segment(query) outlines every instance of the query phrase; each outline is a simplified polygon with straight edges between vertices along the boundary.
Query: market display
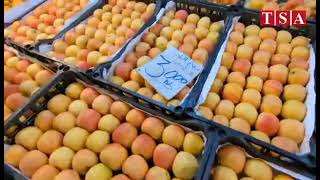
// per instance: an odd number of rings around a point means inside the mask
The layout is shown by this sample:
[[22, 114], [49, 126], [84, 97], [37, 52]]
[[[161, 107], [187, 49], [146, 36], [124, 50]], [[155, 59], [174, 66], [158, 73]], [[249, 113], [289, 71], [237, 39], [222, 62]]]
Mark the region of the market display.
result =
[[246, 26], [241, 23], [236, 23], [231, 34], [221, 60], [221, 65], [205, 102], [198, 109], [204, 117], [272, 144], [293, 153], [299, 152], [298, 145], [303, 141], [305, 130], [303, 122], [306, 115], [307, 107], [304, 103], [307, 93], [306, 86], [309, 80], [309, 72], [308, 72], [310, 52], [309, 39], [302, 36], [293, 37], [290, 32], [283, 30], [278, 31], [270, 27], [265, 27], [261, 28], [256, 25], [252, 25]]
[[82, 69], [88, 69], [97, 65], [105, 62], [110, 59], [111, 56], [124, 46], [128, 39], [129, 39], [138, 32], [141, 28], [150, 18], [153, 14], [155, 9], [155, 4], [153, 3], [147, 4], [143, 2], [139, 2], [124, 0], [120, 0], [118, 1], [113, 1], [99, 9], [95, 10], [92, 16], [87, 19], [86, 23], [82, 23], [66, 33], [63, 39], [58, 40], [53, 43], [53, 52], [48, 52], [49, 55], [59, 60], [62, 60], [69, 64], [79, 67]]
[[52, 72], [44, 68], [38, 64], [32, 62], [25, 58], [20, 57], [12, 51], [5, 49], [4, 52], [4, 101], [5, 99], [4, 106], [4, 121], [6, 121], [11, 114], [16, 111], [20, 108], [27, 102], [28, 98], [42, 86], [46, 85], [50, 81], [53, 76]]
[[[264, 161], [260, 159], [249, 157], [247, 156], [245, 151], [240, 147], [233, 145], [228, 144], [224, 146], [219, 149], [217, 154], [218, 162], [212, 170], [212, 180], [224, 180], [222, 179], [235, 180], [239, 179], [242, 180], [250, 180], [254, 179], [265, 180], [279, 180], [283, 179], [288, 180], [294, 180], [294, 178], [286, 174], [279, 172], [274, 169]], [[238, 161], [235, 162], [234, 159], [236, 157]]]
[[[26, 180], [182, 180], [316, 180], [316, 138], [315, 134], [316, 60], [316, 0], [168, 0], [48, 0], [42, 1], [4, 0], [5, 21], [4, 41], [4, 179]], [[306, 10], [308, 21], [305, 26], [290, 27], [282, 26], [263, 26], [259, 10]]]
[[201, 155], [204, 145], [204, 140], [198, 133], [188, 132], [181, 126], [168, 123], [158, 118], [150, 116], [139, 110], [131, 107], [123, 102], [115, 100], [106, 95], [102, 95], [92, 88], [86, 87], [75, 81], [65, 88], [65, 94], [59, 94], [53, 97], [48, 101], [47, 108], [36, 115], [34, 124], [19, 131], [15, 137], [15, 145], [10, 146], [5, 154], [5, 162], [19, 169], [25, 176], [30, 177], [34, 180], [43, 178], [44, 173], [48, 177], [55, 177], [55, 179], [64, 179], [68, 177], [77, 179], [81, 176], [87, 180], [128, 178], [135, 179], [150, 179], [159, 178], [170, 179], [170, 171], [176, 178], [191, 179], [196, 175], [198, 167], [197, 157]]
[[209, 56], [213, 51], [219, 38], [219, 34], [223, 26], [223, 22], [211, 22], [210, 18], [206, 16], [201, 17], [194, 13], [189, 13], [185, 10], [176, 10], [178, 11], [171, 10], [165, 13], [158, 23], [151, 27], [149, 31], [143, 34], [141, 41], [137, 43], [133, 51], [128, 53], [125, 58], [124, 61], [116, 65], [113, 76], [109, 80], [114, 83], [137, 93], [153, 99], [169, 106], [175, 106], [179, 105], [195, 82], [192, 82], [184, 88], [172, 99], [166, 99], [151, 86], [137, 71], [137, 69], [150, 61], [168, 48], [170, 47], [174, 47], [188, 56], [197, 63], [200, 64], [205, 65], [208, 60]]
[[87, 0], [64, 1], [58, 0], [49, 0], [32, 11], [32, 13], [21, 20], [16, 21], [9, 27], [5, 31], [5, 36], [10, 38], [17, 42], [25, 45], [34, 43], [36, 41], [44, 39], [49, 39], [54, 37], [63, 27], [67, 23], [69, 19], [73, 17], [78, 13], [85, 7], [88, 2]]

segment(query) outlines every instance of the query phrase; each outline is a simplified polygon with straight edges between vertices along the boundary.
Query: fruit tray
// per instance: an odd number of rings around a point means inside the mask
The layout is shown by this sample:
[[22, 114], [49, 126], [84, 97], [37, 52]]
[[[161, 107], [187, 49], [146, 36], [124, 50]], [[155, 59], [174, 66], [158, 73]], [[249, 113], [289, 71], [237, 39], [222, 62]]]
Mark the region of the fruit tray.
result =
[[[187, 94], [190, 88], [190, 95], [194, 91], [192, 87], [185, 87], [181, 92], [179, 98], [168, 100], [169, 106], [163, 96], [157, 93], [151, 99], [151, 96], [146, 96], [136, 88], [136, 90], [126, 86], [126, 84], [134, 83], [139, 81], [129, 81], [131, 78], [125, 80], [128, 82], [124, 82], [124, 76], [115, 76], [118, 66], [127, 65], [134, 67], [139, 66], [153, 58], [162, 51], [157, 47], [152, 47], [143, 41], [147, 41], [145, 37], [148, 36], [157, 35], [156, 28], [160, 31], [159, 27], [164, 25], [159, 23], [165, 23], [170, 13], [174, 14], [173, 9], [176, 8], [177, 12], [185, 10], [190, 13], [198, 14], [199, 18], [210, 14], [211, 20], [215, 22], [215, 25], [221, 27], [221, 32], [219, 37], [216, 41], [216, 45], [214, 49], [219, 49], [225, 33], [225, 30], [229, 22], [227, 10], [225, 7], [214, 5], [205, 5], [198, 2], [178, 0], [176, 1], [171, 1], [167, 3], [165, 9], [158, 14], [157, 22], [156, 22], [137, 37], [126, 47], [126, 49], [118, 53], [110, 63], [102, 64], [93, 70], [92, 76], [97, 80], [97, 83], [105, 84], [109, 84], [119, 91], [129, 95], [136, 100], [142, 100], [146, 106], [162, 110], [165, 113], [182, 114], [184, 103], [189, 101], [188, 99], [193, 97]], [[192, 83], [201, 83], [200, 77], [207, 72], [209, 67], [213, 64], [217, 51], [213, 50], [208, 57], [207, 62], [203, 62], [205, 69], [199, 74], [199, 79], [195, 78]], [[141, 54], [141, 57], [137, 58], [135, 54], [138, 54], [136, 50], [137, 45], [149, 47], [150, 57], [146, 54], [148, 50], [145, 53], [145, 55]], [[150, 89], [153, 91], [151, 85], [147, 86], [141, 78], [141, 91]], [[118, 78], [123, 80], [123, 85], [121, 85], [114, 80]], [[139, 74], [132, 72], [136, 69], [132, 69], [127, 72], [130, 74]], [[129, 62], [129, 56], [135, 56], [130, 59], [136, 59]], [[169, 31], [170, 27], [164, 27], [162, 28]], [[224, 26], [222, 29], [221, 24], [224, 20]], [[152, 53], [151, 50], [157, 51], [157, 53]], [[212, 32], [211, 34], [217, 34], [217, 32]], [[171, 21], [177, 20], [178, 19], [174, 19]], [[156, 39], [162, 38], [161, 36]], [[212, 47], [211, 45], [206, 47]], [[166, 47], [162, 48], [166, 50]]]
[[222, 132], [216, 131], [215, 136], [216, 140], [212, 148], [211, 155], [208, 161], [204, 175], [202, 177], [203, 180], [215, 179], [216, 180], [222, 179], [227, 177], [231, 180], [236, 179], [246, 179], [245, 176], [249, 179], [283, 179], [281, 178], [288, 179], [307, 180], [316, 179], [314, 169], [311, 170], [298, 163], [293, 160], [290, 162], [282, 161], [273, 157], [273, 156], [269, 154], [267, 155], [260, 152], [261, 146], [256, 145], [256, 144], [243, 141], [237, 137], [233, 136], [228, 136]]
[[[259, 24], [259, 13], [243, 9], [240, 13], [235, 14], [235, 18], [227, 39], [232, 38], [232, 42], [227, 46], [227, 53], [223, 47], [219, 52], [224, 54], [223, 58], [218, 58], [209, 75], [207, 80], [202, 87], [202, 91], [197, 104], [192, 104], [187, 108], [188, 114], [196, 114], [204, 116], [208, 123], [215, 124], [220, 123], [238, 130], [249, 135], [251, 130], [258, 130], [264, 132], [267, 138], [260, 138], [260, 139], [271, 143], [276, 146], [284, 149], [298, 155], [309, 156], [306, 160], [302, 160], [309, 164], [313, 164], [313, 158], [315, 158], [315, 151], [312, 150], [313, 143], [313, 138], [315, 126], [315, 79], [314, 81], [315, 55], [314, 49], [315, 41], [315, 28], [313, 24], [308, 24], [306, 28], [298, 29], [292, 27], [287, 28], [273, 27], [277, 30], [285, 30], [291, 33], [293, 38], [300, 36], [305, 36], [311, 40], [310, 44], [306, 41], [306, 46], [310, 46], [310, 50], [303, 48], [310, 58], [306, 60], [300, 59], [292, 62], [289, 66], [291, 73], [290, 86], [280, 84], [282, 75], [274, 76], [274, 67], [280, 67], [286, 70], [288, 76], [288, 70], [285, 64], [289, 63], [281, 62], [288, 58], [280, 58], [280, 62], [275, 58], [270, 59], [261, 57], [252, 61], [253, 65], [248, 61], [249, 57], [245, 58], [241, 54], [233, 55], [231, 45], [235, 43], [235, 34], [241, 34], [238, 32], [231, 32], [234, 28], [238, 31], [243, 25], [239, 24], [237, 16], [240, 16], [239, 22], [246, 25], [255, 24]], [[302, 117], [297, 117], [293, 116], [297, 110], [292, 111], [290, 107], [293, 102], [302, 106], [300, 110], [306, 110], [299, 115], [305, 115]], [[306, 78], [302, 78], [304, 85], [292, 77], [297, 70], [301, 72], [303, 71]], [[290, 95], [291, 86], [304, 90], [297, 95], [304, 97], [299, 99], [295, 96]], [[271, 62], [272, 67], [269, 75], [269, 70], [268, 65], [264, 64], [264, 58]], [[293, 137], [288, 131], [292, 126], [296, 127], [291, 131], [297, 133]], [[249, 74], [249, 70], [251, 76], [247, 84], [245, 74]], [[261, 46], [259, 51], [268, 51], [266, 47]], [[245, 83], [249, 92], [243, 93]], [[229, 69], [234, 72], [230, 73], [237, 76], [229, 76]], [[278, 85], [268, 88], [270, 83]], [[284, 89], [286, 91], [283, 96], [279, 97]], [[272, 124], [264, 123], [267, 118]], [[226, 54], [231, 54], [229, 61]], [[281, 87], [274, 92], [274, 87]], [[278, 142], [286, 142], [287, 145], [282, 144]], [[243, 47], [249, 47], [246, 45], [240, 45]], [[260, 70], [254, 69], [260, 66]], [[279, 121], [283, 119], [287, 119], [283, 122]], [[264, 83], [263, 78], [268, 82]], [[255, 47], [251, 43], [250, 47]], [[257, 122], [255, 121], [260, 121], [260, 126]], [[296, 39], [292, 42], [297, 43]], [[276, 134], [278, 137], [273, 138]], [[268, 41], [276, 41], [268, 39]], [[250, 99], [250, 95], [254, 97]], [[207, 95], [210, 95], [208, 100]], [[261, 89], [263, 93], [260, 94]], [[302, 69], [303, 67], [308, 70]], [[295, 148], [289, 148], [290, 146]], [[300, 119], [299, 121], [294, 121]]]
[[[132, 38], [138, 35], [145, 28], [153, 23], [155, 15], [158, 14], [162, 1], [160, 0], [133, 0], [125, 7], [123, 1], [110, 1], [106, 5], [105, 3], [101, 4], [93, 11], [87, 13], [86, 18], [82, 22], [59, 37], [55, 38], [53, 42], [43, 43], [39, 43], [34, 49], [34, 53], [38, 53], [51, 58], [54, 61], [76, 68], [84, 72], [89, 69], [91, 69], [99, 64], [110, 60], [113, 56], [130, 42]], [[138, 10], [131, 10], [134, 8]], [[114, 2], [119, 4], [113, 4]], [[73, 55], [72, 52], [76, 52]]]
[[67, 2], [64, 0], [60, 1], [48, 0], [37, 7], [32, 11], [26, 14], [15, 21], [4, 30], [4, 37], [8, 39], [12, 39], [13, 42], [21, 45], [31, 49], [38, 43], [45, 42], [51, 42], [54, 38], [59, 37], [71, 28], [86, 18], [86, 14], [91, 12], [104, 1], [102, 0], [88, 0], [71, 2]]
[[[6, 11], [5, 10], [4, 17], [4, 26], [6, 27], [8, 26], [16, 20], [20, 18], [26, 14], [27, 13], [31, 11], [44, 2], [46, 0], [27, 0], [22, 2], [21, 2], [15, 6], [12, 7]], [[12, 1], [11, 3], [13, 3]]]
[[[303, 10], [307, 8], [305, 6], [311, 10], [307, 10], [308, 22], [311, 23], [316, 23], [316, 0], [279, 0], [272, 2], [267, 3], [259, 0], [241, 0], [242, 2], [242, 7], [253, 10], [254, 11], [258, 11], [262, 9], [269, 10], [283, 9], [286, 10]], [[253, 5], [251, 4], [254, 3]]]
[[43, 63], [34, 58], [29, 57], [19, 53], [15, 50], [9, 47], [5, 46], [4, 51], [4, 110], [5, 112], [4, 117], [4, 121], [26, 103], [27, 103], [30, 97], [42, 87], [46, 85], [54, 76], [54, 71], [48, 67]]
[[[105, 172], [100, 172], [102, 177], [111, 177], [112, 170], [120, 170], [122, 165], [122, 171], [113, 171], [114, 175], [123, 173], [134, 179], [141, 179], [146, 175], [146, 179], [153, 179], [153, 175], [159, 173], [166, 176], [193, 179], [200, 179], [209, 157], [214, 137], [209, 129], [188, 117], [183, 120], [161, 114], [155, 110], [146, 108], [126, 97], [118, 95], [94, 84], [85, 76], [67, 68], [44, 88], [33, 96], [30, 101], [5, 123], [4, 128], [5, 170], [17, 179], [28, 179], [32, 174], [34, 178], [43, 174], [52, 177], [59, 173], [58, 169], [70, 169], [72, 161], [72, 175], [79, 176], [76, 172], [80, 172], [82, 180], [85, 174], [87, 180], [98, 178], [94, 176], [100, 168], [92, 168], [99, 160], [92, 161], [91, 157], [97, 155], [93, 152], [100, 153], [100, 160], [109, 167], [99, 164]], [[119, 163], [112, 161], [109, 156], [118, 157], [114, 150], [120, 153], [130, 147], [129, 154], [136, 154], [124, 159], [119, 155]], [[58, 152], [72, 154], [71, 159], [57, 156]], [[108, 138], [94, 135], [84, 136], [83, 133], [88, 134], [94, 131], [94, 134], [108, 134]], [[83, 108], [80, 102], [91, 104], [92, 109]], [[66, 170], [58, 175], [63, 179], [64, 175], [70, 174], [70, 170]], [[87, 155], [84, 161], [78, 153], [83, 152]], [[50, 165], [35, 172], [40, 166], [47, 164], [48, 161]], [[160, 167], [147, 171], [146, 167], [151, 168], [155, 164]], [[114, 144], [104, 143], [97, 145], [92, 142], [109, 142]], [[85, 162], [85, 169], [76, 166]], [[57, 158], [69, 163], [58, 163]], [[62, 134], [64, 134], [63, 141], [64, 148], [59, 148], [62, 144]], [[33, 150], [24, 156], [26, 149]], [[28, 141], [20, 140], [28, 135]], [[159, 148], [154, 146], [160, 143], [164, 143]], [[50, 136], [45, 134], [52, 134], [51, 140], [47, 143]], [[150, 146], [151, 152], [146, 149], [146, 145]], [[31, 167], [28, 159], [33, 161]], [[47, 156], [43, 152], [50, 155], [49, 161]], [[78, 135], [72, 133], [78, 131]], [[12, 153], [20, 154], [12, 156]], [[100, 113], [105, 116], [100, 117]], [[60, 138], [60, 143], [56, 143]], [[20, 159], [15, 157], [24, 157]], [[172, 166], [173, 172], [170, 171]], [[77, 137], [81, 139], [73, 139]], [[77, 153], [73, 153], [74, 149]], [[149, 158], [153, 157], [153, 161]]]

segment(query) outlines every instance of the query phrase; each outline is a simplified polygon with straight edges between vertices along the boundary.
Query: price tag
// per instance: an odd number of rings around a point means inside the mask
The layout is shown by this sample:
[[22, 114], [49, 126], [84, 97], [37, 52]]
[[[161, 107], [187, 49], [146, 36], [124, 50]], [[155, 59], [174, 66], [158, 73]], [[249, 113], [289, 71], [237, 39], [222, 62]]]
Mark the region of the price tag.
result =
[[202, 65], [196, 63], [190, 58], [186, 55], [179, 51], [175, 47], [171, 47], [166, 50], [160, 54], [148, 63], [137, 69], [139, 74], [146, 80], [147, 80], [150, 85], [154, 87], [157, 91], [159, 93], [167, 99], [171, 99], [177, 94], [198, 75], [202, 71], [203, 67]]

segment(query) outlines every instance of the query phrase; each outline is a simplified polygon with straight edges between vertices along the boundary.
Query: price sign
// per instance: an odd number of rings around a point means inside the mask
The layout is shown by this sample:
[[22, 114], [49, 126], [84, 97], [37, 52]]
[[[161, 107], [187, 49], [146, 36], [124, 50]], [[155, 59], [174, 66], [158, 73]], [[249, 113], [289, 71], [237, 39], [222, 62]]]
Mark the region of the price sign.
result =
[[153, 86], [157, 91], [159, 93], [167, 99], [171, 99], [177, 94], [198, 75], [202, 71], [203, 67], [202, 65], [196, 63], [190, 58], [186, 55], [174, 48], [175, 47], [171, 47], [166, 50], [160, 54], [148, 63], [137, 69], [139, 74]]

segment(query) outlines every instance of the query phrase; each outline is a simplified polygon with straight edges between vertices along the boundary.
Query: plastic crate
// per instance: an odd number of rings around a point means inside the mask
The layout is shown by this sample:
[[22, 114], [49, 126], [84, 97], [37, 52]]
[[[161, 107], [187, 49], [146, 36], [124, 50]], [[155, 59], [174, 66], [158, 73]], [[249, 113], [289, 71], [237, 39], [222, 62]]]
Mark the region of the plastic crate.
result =
[[[79, 82], [88, 86], [95, 89], [102, 94], [108, 95], [112, 98], [126, 103], [133, 108], [138, 109], [153, 117], [156, 117], [160, 119], [166, 124], [174, 124], [178, 125], [188, 132], [196, 132], [200, 133], [202, 137], [205, 141], [204, 148], [202, 154], [198, 158], [199, 167], [194, 179], [200, 180], [207, 162], [211, 154], [210, 153], [211, 148], [214, 137], [211, 133], [210, 129], [206, 127], [202, 124], [195, 120], [189, 117], [185, 117], [188, 119], [180, 119], [177, 117], [168, 116], [164, 115], [153, 109], [149, 109], [144, 107], [140, 104], [131, 100], [131, 99], [126, 97], [120, 96], [116, 93], [108, 91], [105, 87], [97, 86], [99, 85], [92, 84], [91, 80], [82, 74], [78, 73], [73, 70], [68, 70], [63, 72], [52, 81], [46, 86], [33, 96], [31, 97], [30, 101], [12, 116], [7, 121], [4, 126], [4, 142], [9, 145], [14, 143], [14, 138], [17, 132], [25, 127], [33, 125], [35, 117], [38, 113], [46, 108], [46, 104], [51, 98], [60, 93], [64, 93], [66, 87], [70, 84], [74, 82]], [[5, 169], [10, 176], [17, 177], [16, 179], [25, 179], [27, 178], [18, 171], [17, 169], [6, 163], [5, 163]]]
[[[126, 55], [125, 49], [122, 49], [109, 63], [102, 64], [93, 70], [91, 76], [96, 79], [96, 83], [105, 84], [112, 86], [115, 91], [122, 92], [123, 95], [127, 95], [131, 97], [137, 101], [143, 101], [145, 105], [151, 108], [160, 109], [163, 113], [170, 114], [180, 115], [183, 113], [185, 106], [197, 96], [194, 95], [200, 92], [196, 88], [191, 88], [190, 95], [187, 95], [183, 103], [176, 107], [166, 105], [150, 98], [139, 94], [135, 92], [114, 84], [106, 79], [105, 74], [109, 72], [113, 68], [117, 65], [118, 61]], [[174, 2], [177, 10], [182, 9], [186, 10], [190, 13], [195, 13], [200, 16], [207, 16], [211, 18], [211, 20], [216, 21], [224, 20], [225, 22], [224, 27], [220, 35], [220, 37], [217, 43], [214, 51], [210, 54], [206, 64], [205, 65], [203, 70], [200, 74], [194, 86], [195, 87], [199, 84], [202, 84], [204, 81], [204, 77], [213, 64], [215, 60], [217, 53], [220, 48], [223, 41], [226, 35], [226, 28], [230, 25], [231, 21], [228, 10], [228, 8], [221, 6], [210, 4], [211, 5], [200, 3], [195, 1], [183, 0], [175, 0]], [[137, 44], [130, 44], [131, 48], [132, 48]], [[136, 41], [140, 41], [140, 39], [136, 39]], [[143, 34], [141, 34], [140, 37], [141, 38]]]
[[[259, 150], [252, 145], [258, 146], [253, 142], [247, 141], [240, 138], [235, 134], [231, 135], [232, 134], [226, 134], [225, 132], [218, 129], [213, 129], [216, 138], [211, 151], [211, 155], [209, 159], [203, 176], [202, 177], [203, 180], [207, 180], [212, 179], [211, 172], [212, 168], [218, 165], [218, 159], [217, 154], [220, 147], [227, 144], [234, 145], [243, 149], [246, 153], [246, 158], [257, 158], [274, 165], [279, 166], [277, 167], [273, 167], [272, 168], [274, 172], [275, 170], [284, 174], [291, 175], [286, 173], [289, 171], [296, 176], [295, 178], [303, 180], [307, 178], [312, 179], [316, 179], [315, 168], [311, 169], [307, 168], [302, 164], [292, 159], [290, 162], [281, 160], [272, 156], [273, 155], [262, 153], [265, 151], [272, 151], [266, 146], [258, 145], [263, 149]], [[283, 168], [283, 173], [278, 168], [278, 167]], [[284, 157], [289, 158], [284, 155]]]

